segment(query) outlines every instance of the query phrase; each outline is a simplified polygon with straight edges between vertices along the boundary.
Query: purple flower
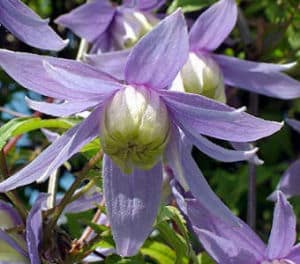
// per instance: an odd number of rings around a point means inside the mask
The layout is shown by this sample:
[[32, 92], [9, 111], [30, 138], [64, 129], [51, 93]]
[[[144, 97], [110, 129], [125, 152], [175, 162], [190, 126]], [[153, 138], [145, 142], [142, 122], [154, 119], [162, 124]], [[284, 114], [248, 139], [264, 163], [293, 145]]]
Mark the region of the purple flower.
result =
[[136, 0], [138, 1], [129, 0], [123, 1], [123, 5], [117, 6], [106, 0], [95, 0], [93, 1], [89, 1], [85, 4], [73, 10], [69, 13], [61, 16], [57, 18], [56, 23], [60, 24], [70, 29], [78, 35], [93, 44], [91, 52], [114, 50], [124, 49], [132, 46], [145, 34], [152, 29], [153, 25], [158, 23], [158, 20], [149, 12], [160, 7], [166, 0]]
[[[276, 188], [278, 190], [282, 191], [288, 198], [293, 196], [300, 195], [300, 159], [295, 160], [284, 173], [281, 178]], [[286, 123], [289, 125], [298, 132], [300, 133], [300, 122], [296, 120], [292, 119], [286, 119]], [[275, 190], [268, 198], [268, 199], [273, 200], [276, 198], [276, 192]]]
[[24, 4], [19, 0], [6, 0], [4, 1], [0, 1], [0, 24], [6, 28], [14, 35], [21, 40], [27, 44], [40, 49], [53, 50], [60, 50], [66, 46], [68, 42], [61, 39], [48, 25], [48, 20], [44, 20], [42, 19]]
[[[162, 181], [162, 155], [167, 160], [177, 179], [214, 213], [232, 222], [231, 213], [218, 199], [208, 185], [193, 159], [190, 152], [191, 144], [206, 146], [207, 152], [211, 152], [209, 143], [205, 144], [201, 134], [225, 140], [244, 142], [252, 141], [272, 134], [282, 128], [280, 123], [266, 121], [199, 95], [168, 91], [169, 87], [185, 62], [188, 54], [188, 36], [185, 21], [182, 12], [178, 11], [162, 21], [149, 33], [142, 38], [129, 54], [125, 68], [124, 81], [120, 81], [87, 64], [70, 60], [0, 50], [0, 65], [8, 74], [25, 87], [36, 92], [65, 101], [60, 104], [52, 104], [28, 100], [29, 105], [38, 111], [57, 116], [66, 116], [89, 109], [93, 109], [88, 117], [65, 133], [55, 141], [28, 166], [0, 184], [0, 191], [4, 192], [37, 181], [43, 181], [56, 169], [100, 133], [100, 140], [105, 142], [103, 164], [104, 194], [109, 218], [118, 253], [124, 256], [135, 254], [150, 232], [159, 206]], [[231, 151], [229, 159], [245, 158], [245, 152]], [[219, 148], [218, 156], [225, 156], [223, 149]], [[159, 129], [163, 137], [159, 134], [153, 128]], [[135, 100], [128, 100], [131, 94]], [[160, 125], [155, 122], [165, 122]]]
[[200, 202], [193, 198], [188, 197], [184, 199], [178, 190], [174, 186], [173, 190], [180, 208], [187, 216], [191, 223], [192, 227], [205, 249], [217, 263], [226, 264], [296, 264], [300, 263], [300, 244], [294, 245], [296, 238], [296, 219], [291, 206], [282, 192], [278, 191], [276, 204], [274, 212], [272, 228], [267, 247], [264, 243], [243, 221], [236, 217], [240, 226], [234, 226], [225, 221], [212, 215]]

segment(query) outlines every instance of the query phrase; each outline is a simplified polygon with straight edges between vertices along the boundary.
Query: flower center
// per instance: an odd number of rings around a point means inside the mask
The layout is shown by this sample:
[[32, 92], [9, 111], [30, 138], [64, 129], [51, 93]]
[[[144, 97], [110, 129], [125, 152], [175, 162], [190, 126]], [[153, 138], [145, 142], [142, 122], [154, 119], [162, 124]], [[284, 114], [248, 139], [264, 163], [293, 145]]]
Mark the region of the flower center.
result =
[[106, 107], [102, 121], [100, 132], [101, 143], [104, 151], [121, 169], [125, 173], [130, 173], [133, 167], [137, 167], [141, 169], [149, 169], [153, 167], [160, 158], [168, 140], [170, 124], [166, 107], [160, 99], [158, 95], [144, 88], [140, 87], [136, 88], [131, 86], [127, 86], [116, 93], [110, 102]]
[[189, 93], [193, 93], [202, 95], [222, 102], [226, 101], [224, 84], [223, 75], [219, 67], [216, 62], [207, 55], [197, 54], [190, 52], [189, 57], [186, 63], [181, 70], [181, 74], [184, 90]]

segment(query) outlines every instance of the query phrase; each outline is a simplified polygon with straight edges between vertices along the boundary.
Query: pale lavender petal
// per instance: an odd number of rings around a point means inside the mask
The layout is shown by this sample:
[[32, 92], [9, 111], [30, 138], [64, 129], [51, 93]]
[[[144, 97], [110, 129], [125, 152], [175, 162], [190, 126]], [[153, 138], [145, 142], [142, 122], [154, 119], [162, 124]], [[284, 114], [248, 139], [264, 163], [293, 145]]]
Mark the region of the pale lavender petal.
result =
[[296, 218], [294, 214], [293, 209], [282, 192], [278, 191], [276, 204], [273, 217], [273, 223], [271, 233], [269, 239], [268, 246], [266, 252], [266, 256], [270, 259], [278, 259], [283, 258], [289, 253], [293, 246], [296, 240]]
[[268, 66], [265, 62], [263, 64], [241, 60], [231, 57], [220, 55], [214, 55], [214, 57], [219, 64], [222, 70], [224, 77], [225, 83], [229, 85], [241, 88], [246, 90], [264, 95], [282, 99], [291, 99], [295, 98], [300, 97], [300, 82], [296, 81], [287, 75], [283, 73], [279, 72], [280, 66], [275, 67], [273, 63]]
[[228, 264], [253, 264], [261, 260], [255, 258], [250, 252], [244, 249], [239, 248], [239, 246], [229, 239], [225, 239], [210, 232], [206, 230], [200, 229], [199, 230], [195, 229], [196, 234], [206, 250], [213, 258], [217, 263]]
[[[69, 100], [81, 100], [94, 97], [104, 92], [107, 87], [106, 83], [116, 82], [113, 78], [89, 65], [72, 60], [58, 58], [47, 56], [41, 56], [28, 53], [13, 52], [6, 50], [0, 49], [0, 66], [13, 78], [19, 83], [26, 88], [50, 97]], [[70, 84], [65, 79], [77, 76], [81, 76], [76, 78]], [[85, 85], [92, 84], [102, 84], [103, 80], [103, 87], [101, 86], [86, 87]], [[64, 71], [60, 74], [56, 73], [59, 69]], [[66, 84], [68, 86], [64, 86], [62, 83]], [[52, 77], [48, 74], [51, 73]]]
[[[284, 173], [280, 180], [276, 189], [279, 190], [284, 193], [284, 195], [288, 198], [294, 196], [299, 196], [300, 194], [300, 160], [298, 159], [289, 166], [289, 167]], [[276, 191], [267, 198], [270, 200], [276, 200]]]
[[188, 53], [188, 42], [187, 27], [182, 13], [179, 9], [178, 11], [169, 16], [163, 20], [152, 30], [140, 40], [132, 50], [129, 56], [125, 69], [125, 79], [128, 84], [144, 85], [149, 88], [160, 89], [165, 88], [172, 83], [176, 76], [187, 59]]
[[73, 202], [67, 205], [65, 209], [64, 208], [64, 213], [76, 213], [85, 211], [96, 207], [99, 205], [103, 198], [103, 195], [100, 193], [96, 191], [94, 193], [90, 194], [88, 193], [83, 195], [79, 198]]
[[26, 167], [4, 181], [0, 183], [0, 192], [6, 192], [15, 188], [29, 184], [35, 181], [43, 181], [47, 179], [53, 171], [63, 164], [67, 160], [80, 150], [84, 145], [96, 137], [100, 128], [101, 108], [96, 108], [89, 116], [89, 117], [66, 132], [54, 142]]
[[189, 141], [193, 144], [201, 151], [207, 155], [219, 161], [228, 162], [233, 162], [247, 160], [252, 159], [253, 155], [254, 156], [258, 149], [256, 148], [251, 149], [253, 150], [240, 151], [229, 149], [224, 148], [219, 145], [216, 144], [204, 137], [199, 134], [196, 134], [191, 130], [184, 128], [183, 130]]
[[160, 162], [149, 170], [143, 170], [135, 169], [132, 174], [123, 174], [118, 167], [112, 163], [108, 156], [105, 156], [103, 166], [104, 188], [104, 193], [106, 202], [108, 217], [111, 224], [113, 236], [115, 241], [118, 254], [124, 256], [128, 256], [136, 254], [138, 250], [142, 245], [144, 241], [150, 233], [157, 213], [160, 202], [160, 197], [162, 182], [162, 166]]
[[66, 102], [58, 104], [54, 103], [50, 103], [39, 101], [35, 101], [25, 97], [26, 102], [30, 108], [39, 112], [54, 116], [60, 117], [61, 116], [69, 116], [74, 114], [80, 112], [84, 111], [99, 104], [99, 101], [95, 100], [77, 101]]
[[7, 0], [3, 1], [0, 1], [0, 24], [4, 25], [11, 33], [21, 40], [27, 44], [37, 48], [49, 50], [60, 50], [67, 45], [68, 41], [63, 41], [48, 24], [48, 20], [44, 20], [42, 19], [19, 0]]
[[42, 237], [42, 224], [43, 226], [42, 217], [42, 210], [45, 202], [47, 198], [47, 195], [43, 194], [41, 194], [31, 209], [28, 215], [26, 222], [26, 238], [30, 259], [32, 264], [39, 264], [41, 263], [39, 255], [39, 247]]
[[142, 11], [150, 11], [156, 9], [157, 9], [163, 5], [166, 1], [167, 0], [123, 0], [123, 4], [125, 7], [134, 8], [135, 8]]
[[[178, 130], [172, 129], [172, 141], [168, 143], [172, 149], [172, 145], [174, 150], [166, 152], [168, 164], [171, 168], [173, 172], [176, 179], [180, 182], [180, 178], [184, 178], [190, 190], [194, 197], [198, 200], [209, 210], [217, 217], [221, 217], [233, 225], [236, 225], [236, 220], [229, 209], [225, 206], [222, 202], [211, 189], [202, 173], [193, 159], [190, 151], [192, 146], [188, 144], [184, 139], [184, 136], [179, 134]], [[178, 156], [179, 161], [172, 161], [173, 155]]]
[[44, 134], [48, 141], [52, 143], [53, 142], [59, 137], [60, 137], [60, 134], [56, 132], [54, 132], [48, 129], [43, 129], [45, 128], [41, 129], [41, 132]]
[[295, 246], [294, 246], [287, 256], [286, 255], [286, 259], [291, 260], [289, 261], [294, 261], [295, 263], [296, 264], [300, 263], [300, 244], [299, 244]]
[[14, 227], [15, 226], [20, 225], [24, 224], [23, 223], [22, 219], [16, 210], [9, 204], [0, 200], [0, 211], [5, 211], [5, 213], [9, 215], [13, 222]]
[[[0, 229], [0, 240], [3, 240], [14, 249], [21, 255], [27, 258], [28, 256], [28, 254], [15, 240], [5, 232], [4, 231]], [[3, 264], [7, 263], [9, 262], [5, 262], [3, 263], [0, 259], [0, 263]]]
[[234, 0], [221, 0], [213, 5], [202, 14], [200, 16], [194, 24], [190, 32], [190, 42], [191, 50], [195, 51], [200, 50], [207, 50], [212, 51], [219, 47], [222, 43], [228, 36], [234, 27], [236, 23], [237, 17], [237, 6]]
[[296, 119], [290, 119], [288, 118], [285, 120], [287, 124], [293, 128], [295, 130], [300, 133], [300, 121], [294, 120]]
[[[193, 94], [176, 92], [174, 91], [162, 91], [158, 92], [161, 94], [171, 113], [173, 118], [180, 127], [194, 130], [194, 133], [198, 133], [217, 138], [231, 141], [242, 142], [250, 142], [270, 135], [278, 131], [282, 127], [281, 123], [263, 120], [264, 119], [257, 118], [242, 111], [237, 111], [233, 108], [203, 96]], [[205, 111], [203, 110], [212, 110], [215, 115], [199, 115]], [[230, 111], [233, 118], [229, 118]], [[215, 114], [220, 111], [219, 116]], [[228, 118], [224, 119], [227, 114]]]
[[[238, 150], [249, 151], [254, 149], [254, 146], [252, 144], [245, 142], [230, 142], [234, 149]], [[265, 162], [259, 158], [259, 156], [255, 154], [249, 161], [249, 162], [257, 165], [261, 165]]]
[[115, 12], [115, 8], [113, 8], [110, 2], [105, 0], [98, 0], [94, 1], [90, 1], [87, 3], [74, 9], [69, 13], [61, 16], [56, 19], [55, 22], [68, 28], [72, 30], [76, 34], [81, 37], [91, 42], [95, 41], [101, 34], [107, 30], [114, 16]]
[[130, 50], [126, 49], [128, 50], [124, 50], [112, 52], [106, 52], [106, 53], [86, 55], [85, 58], [86, 62], [91, 65], [102, 71], [107, 73], [120, 80], [124, 80], [124, 75], [125, 67], [127, 60], [128, 57], [130, 53]]

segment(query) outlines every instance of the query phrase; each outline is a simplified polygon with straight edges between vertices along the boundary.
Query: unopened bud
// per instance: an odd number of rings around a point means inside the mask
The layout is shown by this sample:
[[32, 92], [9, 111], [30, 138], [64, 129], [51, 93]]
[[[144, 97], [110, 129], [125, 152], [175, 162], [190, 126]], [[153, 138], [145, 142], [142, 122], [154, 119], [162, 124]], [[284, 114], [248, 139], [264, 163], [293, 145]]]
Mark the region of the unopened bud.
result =
[[131, 86], [127, 86], [116, 93], [111, 101], [106, 107], [102, 121], [100, 132], [101, 143], [104, 151], [121, 169], [124, 173], [130, 173], [133, 167], [137, 167], [141, 169], [149, 169], [153, 167], [160, 158], [168, 140], [169, 130], [170, 126], [169, 122], [168, 113], [165, 105], [156, 94], [144, 88], [135, 88]]
[[202, 95], [225, 103], [226, 99], [223, 76], [220, 68], [214, 60], [207, 56], [190, 52], [189, 57], [186, 63], [183, 67], [181, 71], [181, 75], [185, 91], [189, 93], [193, 93]]

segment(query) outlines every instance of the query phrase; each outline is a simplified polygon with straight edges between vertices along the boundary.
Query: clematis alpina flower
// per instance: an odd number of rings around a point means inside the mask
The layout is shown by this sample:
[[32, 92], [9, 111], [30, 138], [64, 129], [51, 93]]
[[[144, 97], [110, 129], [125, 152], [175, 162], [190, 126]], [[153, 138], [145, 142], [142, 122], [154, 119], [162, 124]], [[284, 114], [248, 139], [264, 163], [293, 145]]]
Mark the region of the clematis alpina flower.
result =
[[60, 24], [70, 29], [76, 34], [93, 44], [91, 51], [93, 53], [99, 51], [119, 50], [131, 47], [145, 34], [151, 30], [158, 20], [149, 12], [161, 6], [166, 0], [141, 0], [135, 1], [129, 0], [123, 1], [122, 6], [116, 6], [107, 0], [92, 0], [68, 13], [57, 18], [56, 23]]
[[[184, 18], [180, 10], [163, 20], [150, 32], [141, 39], [131, 51], [126, 62], [124, 80], [120, 81], [87, 64], [71, 60], [0, 50], [0, 65], [4, 70], [24, 87], [44, 95], [64, 100], [60, 105], [26, 100], [33, 109], [55, 116], [65, 116], [74, 114], [88, 109], [92, 110], [88, 117], [65, 133], [55, 141], [29, 165], [0, 184], [0, 191], [4, 192], [37, 181], [43, 181], [56, 169], [85, 145], [100, 134], [100, 140], [104, 142], [105, 153], [103, 163], [104, 192], [108, 215], [116, 245], [117, 252], [124, 256], [135, 254], [150, 232], [159, 206], [162, 181], [162, 160], [164, 155], [174, 172], [175, 177], [212, 211], [231, 222], [231, 213], [218, 199], [208, 185], [189, 152], [185, 146], [193, 142], [196, 146], [203, 142], [201, 134], [221, 139], [242, 142], [252, 141], [272, 134], [280, 129], [282, 125], [276, 122], [266, 121], [199, 95], [171, 91], [167, 90], [187, 59], [188, 51], [188, 34]], [[223, 157], [229, 152], [227, 159], [246, 159], [247, 153], [237, 151], [227, 152], [220, 148], [218, 154]], [[211, 152], [209, 143], [205, 145], [207, 152]], [[129, 100], [128, 96], [133, 96], [134, 100]]]
[[[298, 159], [292, 163], [284, 173], [281, 178], [276, 188], [278, 190], [282, 191], [288, 198], [293, 196], [297, 196], [300, 195], [300, 159]], [[300, 122], [294, 119], [286, 119], [286, 123], [292, 127], [295, 130], [300, 133]], [[276, 198], [276, 192], [275, 190], [268, 198], [268, 199], [273, 200]]]
[[23, 3], [19, 0], [7, 0], [3, 1], [0, 1], [0, 25], [2, 25], [6, 28], [15, 36], [27, 44], [40, 49], [51, 50], [60, 50], [66, 46], [68, 42], [61, 39], [48, 25], [48, 20], [43, 20]]
[[191, 223], [193, 229], [204, 247], [209, 254], [217, 263], [224, 264], [296, 264], [300, 263], [300, 244], [294, 245], [296, 238], [296, 218], [291, 206], [282, 192], [278, 191], [276, 194], [277, 199], [274, 211], [272, 228], [267, 247], [264, 243], [254, 232], [250, 227], [237, 217], [235, 219], [239, 222], [239, 226], [234, 226], [227, 223], [222, 219], [214, 216], [199, 202], [195, 199], [188, 196], [185, 199], [181, 194], [178, 188], [174, 187], [173, 190], [180, 208], [187, 216]]

